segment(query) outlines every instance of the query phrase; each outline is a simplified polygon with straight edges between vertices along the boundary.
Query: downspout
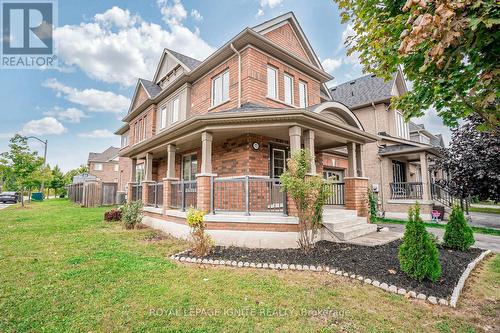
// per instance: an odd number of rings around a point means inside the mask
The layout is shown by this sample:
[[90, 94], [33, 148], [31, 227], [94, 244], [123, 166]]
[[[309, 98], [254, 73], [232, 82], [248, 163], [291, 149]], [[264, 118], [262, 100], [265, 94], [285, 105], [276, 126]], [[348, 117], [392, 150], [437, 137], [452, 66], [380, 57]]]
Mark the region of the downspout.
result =
[[[384, 179], [382, 163], [382, 158], [378, 155], [379, 164], [380, 182], [381, 182], [380, 187], [381, 207], [382, 211], [386, 211], [384, 209], [384, 198], [385, 200], [384, 191]], [[375, 130], [377, 136], [379, 132], [378, 129], [378, 118], [376, 108], [374, 102], [371, 103], [371, 104], [373, 108], [375, 124]], [[378, 148], [382, 147], [380, 146], [378, 139], [376, 143], [377, 144], [377, 148]]]
[[240, 52], [236, 50], [236, 49], [231, 42], [230, 46], [233, 51], [238, 55], [238, 108], [241, 108], [241, 56]]

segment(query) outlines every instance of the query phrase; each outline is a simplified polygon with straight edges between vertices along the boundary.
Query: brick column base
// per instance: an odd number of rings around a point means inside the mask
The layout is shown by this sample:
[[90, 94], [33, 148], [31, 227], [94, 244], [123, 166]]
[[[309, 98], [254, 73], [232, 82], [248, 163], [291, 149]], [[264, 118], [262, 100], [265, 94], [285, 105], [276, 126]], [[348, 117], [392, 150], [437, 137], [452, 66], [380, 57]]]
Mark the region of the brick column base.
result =
[[164, 211], [170, 209], [171, 201], [171, 182], [177, 180], [177, 179], [168, 178], [164, 178], [163, 181], [163, 202], [162, 206]]
[[146, 206], [148, 202], [149, 186], [149, 184], [154, 184], [154, 181], [143, 181], [142, 184], [142, 201], [144, 206]]
[[133, 188], [132, 186], [136, 183], [130, 182], [128, 183], [127, 192], [127, 202], [132, 202], [132, 196], [133, 198], [132, 190], [133, 192]]
[[345, 187], [345, 208], [352, 210], [357, 210], [358, 216], [364, 217], [368, 216], [368, 204], [367, 200], [368, 182], [368, 178], [360, 177], [344, 177]]
[[290, 216], [298, 216], [297, 206], [296, 206], [295, 202], [292, 198], [288, 192], [287, 195], [287, 215]]
[[197, 209], [209, 213], [211, 204], [211, 197], [210, 193], [211, 189], [211, 180], [212, 174], [201, 174], [197, 176]]

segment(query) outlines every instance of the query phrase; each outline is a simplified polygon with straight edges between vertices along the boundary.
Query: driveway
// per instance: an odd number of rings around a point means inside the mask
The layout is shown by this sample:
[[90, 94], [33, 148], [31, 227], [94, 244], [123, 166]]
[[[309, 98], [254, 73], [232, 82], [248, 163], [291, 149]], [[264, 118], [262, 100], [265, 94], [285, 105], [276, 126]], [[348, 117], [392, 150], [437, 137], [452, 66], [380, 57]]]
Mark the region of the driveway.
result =
[[496, 229], [500, 229], [500, 214], [488, 213], [474, 212], [470, 212], [471, 220], [471, 225], [480, 227], [484, 227]]
[[[500, 236], [487, 235], [475, 233], [474, 235], [475, 241], [474, 247], [485, 249], [489, 249], [496, 253], [500, 253]], [[404, 233], [405, 225], [395, 224], [377, 224], [386, 227], [388, 227], [390, 231]], [[444, 233], [444, 229], [436, 228], [427, 228], [427, 230], [435, 235], [441, 239], [443, 238]]]

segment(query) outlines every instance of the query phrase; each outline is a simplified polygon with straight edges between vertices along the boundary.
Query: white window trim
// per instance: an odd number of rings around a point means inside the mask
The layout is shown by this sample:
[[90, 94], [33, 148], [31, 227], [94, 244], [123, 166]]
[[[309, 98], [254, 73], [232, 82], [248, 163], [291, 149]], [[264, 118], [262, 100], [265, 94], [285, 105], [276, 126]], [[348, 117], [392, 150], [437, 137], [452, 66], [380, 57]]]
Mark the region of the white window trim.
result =
[[[267, 90], [266, 94], [268, 98], [273, 99], [278, 99], [279, 90], [278, 89], [278, 69], [275, 69], [277, 68], [271, 66], [267, 66]], [[269, 78], [269, 71], [270, 71], [274, 72], [274, 96], [270, 95], [269, 92], [269, 83], [270, 85]]]
[[272, 172], [272, 177], [275, 177], [274, 171], [275, 169], [274, 161], [275, 151], [278, 151], [283, 153], [284, 161], [283, 171], [286, 171], [286, 150], [284, 149], [276, 148], [272, 148], [271, 155], [271, 161], [272, 167], [271, 174]]
[[[101, 163], [95, 163], [94, 166], [94, 171], [103, 171], [103, 164]], [[99, 169], [98, 167], [99, 165]]]
[[164, 129], [166, 128], [168, 124], [167, 123], [167, 106], [165, 103], [160, 109], [160, 130]]
[[[284, 89], [283, 102], [290, 105], [295, 105], [294, 102], [294, 77], [286, 73], [285, 73], [283, 77], [283, 87]], [[290, 87], [290, 99], [292, 100], [288, 101], [286, 99], [286, 95], [287, 91], [286, 86], [286, 79], [287, 77], [290, 78], [291, 82]]]
[[396, 110], [395, 109], [396, 127], [398, 136], [404, 139], [410, 140], [408, 139], [410, 138], [409, 131], [409, 126], [408, 122], [405, 121], [402, 113]]
[[[298, 84], [299, 90], [299, 107], [303, 108], [308, 107], [308, 87], [307, 83], [301, 80], [300, 79]], [[302, 104], [301, 87], [302, 85], [304, 88], [304, 105], [300, 105]]]
[[[230, 100], [229, 95], [230, 84], [229, 83], [230, 79], [229, 74], [229, 69], [227, 69], [211, 79], [211, 107], [213, 108], [223, 104], [229, 101]], [[215, 97], [215, 83], [219, 78], [222, 80], [221, 85], [221, 100], [220, 102], [216, 102]], [[227, 94], [227, 98], [224, 98], [224, 88], [225, 82], [223, 78], [225, 74], [228, 74], [228, 78], [227, 87], [228, 89]]]
[[[172, 100], [172, 115], [171, 124], [177, 123], [179, 121], [180, 117], [180, 100], [179, 95]], [[177, 101], [177, 110], [175, 107]]]

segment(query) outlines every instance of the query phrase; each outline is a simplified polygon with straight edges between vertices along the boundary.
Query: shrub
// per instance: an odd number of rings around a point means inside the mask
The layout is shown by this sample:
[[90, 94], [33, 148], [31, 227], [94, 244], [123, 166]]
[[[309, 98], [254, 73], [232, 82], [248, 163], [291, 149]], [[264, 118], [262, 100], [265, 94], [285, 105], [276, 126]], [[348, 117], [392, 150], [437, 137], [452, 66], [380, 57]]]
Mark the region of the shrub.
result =
[[369, 214], [370, 220], [371, 222], [375, 222], [376, 220], [378, 211], [377, 206], [377, 197], [372, 188], [370, 187], [368, 190], [368, 194]]
[[324, 181], [321, 177], [309, 175], [308, 172], [312, 158], [307, 151], [301, 149], [293, 154], [292, 158], [288, 159], [287, 164], [288, 168], [280, 177], [282, 184], [281, 191], [287, 192], [295, 203], [299, 222], [299, 236], [298, 243], [301, 249], [306, 253], [310, 252], [314, 245], [314, 240], [322, 221], [323, 206], [330, 194]]
[[455, 205], [450, 216], [449, 221], [446, 225], [444, 237], [443, 238], [444, 242], [444, 246], [449, 248], [461, 250], [465, 250], [474, 244], [475, 240], [474, 240], [472, 228], [468, 224], [465, 218], [463, 211], [459, 207]]
[[108, 222], [119, 221], [121, 220], [122, 214], [120, 210], [118, 209], [113, 209], [104, 213], [104, 220]]
[[196, 209], [190, 208], [187, 215], [187, 221], [188, 225], [192, 228], [191, 233], [193, 238], [194, 246], [192, 252], [197, 256], [204, 256], [208, 254], [211, 250], [214, 245], [213, 241], [209, 235], [205, 233], [205, 229], [206, 225], [204, 219], [205, 212]]
[[129, 202], [124, 204], [121, 208], [122, 220], [126, 229], [133, 229], [142, 221], [143, 213], [142, 209], [143, 205], [141, 201], [135, 201]]
[[420, 209], [418, 204], [409, 209], [405, 233], [403, 238], [403, 242], [399, 249], [399, 259], [401, 270], [414, 279], [421, 281], [426, 278], [432, 281], [436, 281], [441, 276], [441, 268], [439, 260], [439, 254], [436, 245], [429, 236], [426, 230], [420, 215]]

